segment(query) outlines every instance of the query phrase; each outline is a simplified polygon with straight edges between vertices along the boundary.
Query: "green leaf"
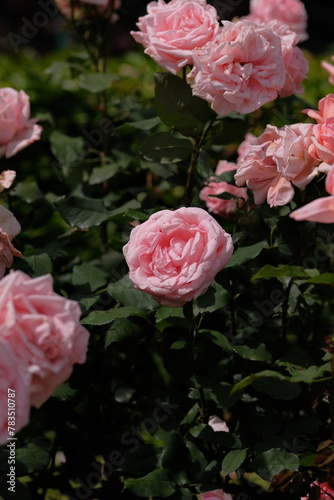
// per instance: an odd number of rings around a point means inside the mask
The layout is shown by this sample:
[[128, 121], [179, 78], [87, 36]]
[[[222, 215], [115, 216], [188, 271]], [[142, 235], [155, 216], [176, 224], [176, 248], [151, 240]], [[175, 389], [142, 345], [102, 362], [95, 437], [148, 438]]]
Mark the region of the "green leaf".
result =
[[316, 379], [324, 376], [325, 373], [331, 373], [331, 363], [329, 362], [321, 366], [317, 366], [313, 365], [307, 368], [303, 369], [298, 369], [291, 366], [287, 367], [291, 375], [290, 382], [297, 382], [312, 383]]
[[222, 471], [223, 469], [225, 475], [229, 474], [232, 472], [236, 471], [242, 464], [246, 458], [247, 454], [246, 450], [232, 450], [227, 454], [223, 460], [222, 465]]
[[94, 185], [102, 183], [111, 178], [120, 170], [120, 165], [116, 163], [117, 164], [113, 163], [106, 165], [102, 167], [98, 167], [94, 168], [91, 175], [89, 179], [89, 183], [90, 185]]
[[79, 85], [80, 87], [93, 93], [97, 93], [101, 92], [110, 88], [115, 80], [118, 79], [117, 75], [110, 74], [106, 73], [84, 73], [79, 76]]
[[228, 291], [224, 289], [221, 285], [216, 282], [213, 282], [206, 292], [202, 296], [198, 297], [196, 301], [199, 313], [211, 313], [216, 311], [224, 307], [228, 304], [230, 299], [230, 295]]
[[221, 382], [213, 387], [212, 390], [211, 397], [216, 403], [219, 407], [224, 409], [229, 408], [235, 404], [240, 399], [242, 395], [242, 391], [235, 391], [232, 393], [233, 386], [225, 382]]
[[255, 361], [270, 362], [272, 358], [271, 354], [268, 352], [264, 344], [259, 344], [258, 348], [252, 349], [245, 345], [241, 346], [234, 346], [234, 351], [242, 357], [246, 359], [254, 360]]
[[142, 144], [140, 150], [140, 154], [146, 159], [152, 161], [157, 161], [163, 164], [177, 163], [188, 158], [191, 154], [193, 150], [193, 144], [188, 140], [174, 137], [170, 132], [160, 132], [148, 137]]
[[35, 255], [19, 258], [21, 259], [16, 259], [15, 264], [15, 269], [21, 270], [33, 278], [48, 274], [52, 274], [53, 270], [52, 262], [48, 254], [43, 253], [41, 254]]
[[170, 475], [168, 471], [163, 469], [156, 469], [145, 476], [138, 479], [130, 480], [125, 481], [125, 488], [140, 497], [146, 498], [157, 497], [166, 498], [172, 495], [176, 490], [176, 483], [172, 481]]
[[28, 443], [25, 447], [16, 450], [17, 469], [17, 473], [18, 477], [33, 473], [39, 470], [46, 468], [49, 462], [50, 458], [46, 443], [42, 442], [36, 440]]
[[[85, 145], [83, 137], [71, 137], [64, 134], [58, 131], [53, 131], [50, 135], [49, 139], [51, 146], [51, 150], [54, 155], [58, 161], [61, 165], [67, 167], [72, 168], [81, 162], [84, 156], [84, 147]], [[64, 173], [70, 173], [67, 169]]]
[[102, 200], [97, 199], [85, 198], [71, 195], [67, 198], [63, 197], [55, 201], [55, 205], [64, 220], [73, 227], [76, 227], [80, 229], [86, 229], [92, 226], [97, 226], [109, 219], [110, 214], [104, 205]]
[[193, 96], [190, 86], [182, 79], [169, 73], [155, 73], [155, 104], [157, 113], [163, 122], [172, 128], [177, 130], [186, 136], [196, 137], [200, 135], [206, 122], [215, 116], [205, 100]]
[[277, 267], [277, 268], [270, 265], [265, 265], [252, 277], [252, 281], [258, 279], [282, 278], [287, 277], [298, 277], [302, 278], [304, 277], [308, 278], [309, 276], [302, 267], [298, 266], [293, 266], [285, 265]]
[[204, 336], [223, 349], [227, 351], [232, 352], [234, 349], [225, 335], [220, 332], [212, 330], [199, 330], [199, 334]]
[[77, 390], [71, 388], [68, 382], [66, 382], [62, 384], [53, 392], [52, 396], [61, 401], [66, 401], [73, 398], [77, 393]]
[[238, 248], [234, 253], [232, 257], [225, 267], [227, 268], [237, 266], [249, 260], [253, 259], [259, 255], [263, 249], [269, 248], [267, 241], [263, 241], [253, 245], [245, 247]]
[[236, 436], [229, 432], [218, 432], [213, 430], [210, 425], [204, 424], [198, 424], [190, 429], [190, 433], [193, 437], [207, 441], [212, 443], [221, 445], [227, 448], [241, 448], [241, 442]]
[[109, 284], [107, 289], [109, 294], [118, 302], [126, 306], [132, 306], [137, 308], [141, 310], [150, 311], [154, 310], [159, 306], [158, 302], [153, 299], [151, 295], [145, 292], [136, 289], [133, 284], [128, 275], [124, 275], [119, 281]]
[[265, 377], [278, 378], [279, 380], [283, 380], [287, 379], [281, 374], [272, 370], [265, 370], [254, 374], [252, 374], [243, 379], [236, 384], [234, 386], [231, 392], [231, 394], [235, 393], [236, 391], [240, 391], [251, 384], [258, 379]]
[[90, 313], [86, 317], [81, 320], [81, 324], [92, 325], [104, 325], [112, 322], [116, 319], [128, 318], [133, 315], [138, 316], [144, 317], [145, 313], [133, 307], [124, 307], [120, 308], [117, 308], [105, 311], [94, 311]]
[[249, 124], [243, 119], [227, 117], [223, 117], [225, 118], [215, 123], [207, 135], [207, 142], [214, 144], [225, 145], [230, 144], [234, 142], [241, 142], [244, 138], [249, 128]]
[[113, 323], [111, 327], [106, 334], [105, 341], [105, 347], [107, 347], [112, 343], [118, 343], [126, 341], [130, 341], [133, 343], [137, 343], [141, 339], [145, 337], [145, 330], [141, 327], [129, 319], [125, 318], [126, 319], [116, 319]]
[[189, 346], [189, 342], [180, 340], [175, 342], [171, 345], [170, 349], [175, 350], [180, 350], [188, 347]]
[[290, 400], [296, 398], [301, 392], [301, 386], [297, 383], [291, 382], [287, 380], [279, 380], [273, 377], [266, 377], [254, 381], [253, 385], [254, 389], [260, 392], [263, 392], [269, 396], [274, 399], [283, 400]]
[[334, 273], [324, 273], [310, 278], [304, 281], [304, 283], [322, 284], [326, 284], [333, 285], [334, 283]]
[[164, 445], [164, 448], [161, 457], [161, 464], [163, 468], [176, 472], [182, 472], [187, 470], [190, 464], [190, 456], [189, 451], [185, 444], [183, 439], [178, 431], [172, 430], [169, 434], [167, 439]]
[[184, 315], [183, 308], [175, 308], [164, 306], [158, 308], [155, 316], [157, 321], [158, 320], [162, 320], [173, 317], [178, 318], [184, 318]]
[[298, 456], [295, 455], [279, 448], [268, 450], [262, 453], [256, 457], [252, 464], [252, 469], [261, 477], [266, 480], [270, 481], [274, 476], [280, 472], [285, 469], [293, 471], [297, 471], [299, 467], [300, 463]]
[[77, 286], [88, 285], [91, 290], [94, 291], [100, 288], [106, 284], [108, 277], [107, 273], [101, 269], [89, 263], [85, 262], [85, 263], [73, 267], [72, 280], [73, 285]]

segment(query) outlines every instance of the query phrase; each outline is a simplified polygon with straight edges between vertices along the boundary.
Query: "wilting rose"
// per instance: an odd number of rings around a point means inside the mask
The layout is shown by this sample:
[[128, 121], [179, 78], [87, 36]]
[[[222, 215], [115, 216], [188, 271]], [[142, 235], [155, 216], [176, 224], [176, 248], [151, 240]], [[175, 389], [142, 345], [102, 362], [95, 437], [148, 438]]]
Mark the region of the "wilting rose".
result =
[[194, 49], [193, 54], [194, 67], [187, 77], [187, 81], [191, 85], [193, 94], [211, 103], [211, 107], [220, 115], [225, 115], [233, 111], [241, 113], [250, 113], [276, 98], [279, 90], [283, 88], [286, 78], [286, 71], [282, 55], [281, 42], [281, 37], [273, 32], [270, 27], [245, 20], [234, 23], [223, 21], [224, 25], [219, 34], [212, 43], [207, 44], [203, 49]]
[[[0, 428], [0, 446], [9, 442], [7, 438], [10, 437], [8, 431], [8, 427], [12, 427], [17, 432], [28, 423], [30, 408], [29, 385], [31, 377], [25, 367], [14, 353], [9, 344], [0, 335]], [[7, 407], [9, 412], [14, 411], [14, 418], [15, 424], [11, 425], [13, 414], [7, 414]], [[8, 399], [15, 402], [15, 408], [12, 408], [12, 404]]]
[[306, 109], [301, 112], [306, 114], [310, 117], [316, 120], [318, 124], [322, 124], [328, 119], [334, 117], [334, 94], [328, 94], [323, 98], [319, 101], [318, 105], [319, 109], [318, 110], [310, 109]]
[[[208, 211], [227, 218], [233, 217], [233, 215], [237, 209], [239, 209], [244, 205], [248, 198], [246, 188], [241, 188], [227, 182], [218, 180], [216, 176], [210, 176], [208, 183], [201, 191], [199, 196], [206, 204]], [[218, 163], [215, 174], [218, 176], [225, 172], [236, 170], [237, 166], [236, 164], [223, 160]], [[237, 198], [222, 199], [214, 195], [220, 195], [225, 193], [235, 196]]]
[[213, 40], [219, 30], [216, 8], [207, 4], [205, 0], [172, 0], [167, 5], [163, 0], [159, 0], [148, 3], [147, 14], [139, 19], [137, 25], [140, 31], [132, 31], [131, 34], [137, 42], [142, 44], [145, 48], [145, 53], [151, 57], [162, 67], [176, 75], [182, 67], [193, 64], [192, 52], [194, 48], [201, 47]]
[[0, 332], [0, 338], [5, 341], [31, 378], [29, 386], [29, 397], [30, 405], [39, 407], [47, 400], [58, 386], [70, 377], [75, 363], [85, 363], [89, 333], [79, 322], [81, 313], [78, 303], [60, 296], [53, 291], [53, 281], [51, 275], [46, 275], [32, 279], [21, 271], [16, 271], [9, 274], [0, 281], [0, 321], [2, 326]]
[[0, 191], [1, 193], [4, 189], [8, 189], [11, 186], [14, 181], [16, 176], [16, 172], [12, 170], [4, 170], [0, 175]]
[[305, 220], [314, 222], [327, 223], [334, 223], [334, 167], [332, 166], [327, 175], [325, 185], [327, 191], [331, 196], [319, 198], [290, 213], [289, 216], [294, 219], [298, 221]]
[[249, 19], [259, 22], [267, 23], [276, 20], [282, 24], [286, 24], [293, 31], [297, 34], [299, 42], [308, 39], [307, 28], [307, 13], [304, 4], [299, 0], [250, 0], [250, 12]]
[[294, 195], [293, 185], [304, 188], [318, 173], [319, 162], [310, 154], [309, 149], [312, 143], [312, 135], [314, 125], [298, 123], [278, 129], [269, 124], [261, 136], [252, 140], [249, 145], [248, 152], [240, 159], [235, 177], [236, 184], [240, 186], [245, 184], [253, 191], [255, 203], [260, 205], [266, 199], [271, 207], [284, 205], [290, 202]]
[[204, 293], [213, 281], [216, 274], [227, 264], [233, 253], [233, 246], [231, 237], [204, 209], [192, 208], [181, 208], [175, 211], [165, 210], [155, 213], [145, 222], [134, 228], [131, 233], [129, 242], [124, 246], [123, 251], [127, 263], [129, 267], [129, 275], [136, 288], [150, 294], [162, 305], [173, 307], [179, 307]]
[[201, 500], [233, 500], [231, 495], [226, 493], [221, 489], [215, 489], [217, 490], [210, 491], [201, 495]]
[[4, 276], [6, 269], [11, 267], [13, 263], [13, 256], [22, 257], [21, 252], [16, 249], [11, 243], [14, 238], [20, 233], [21, 229], [20, 225], [12, 212], [11, 212], [6, 208], [0, 205], [0, 279]]
[[21, 150], [40, 138], [42, 127], [36, 124], [37, 119], [30, 119], [30, 105], [28, 95], [23, 91], [17, 91], [11, 88], [0, 88], [0, 156], [12, 157]]

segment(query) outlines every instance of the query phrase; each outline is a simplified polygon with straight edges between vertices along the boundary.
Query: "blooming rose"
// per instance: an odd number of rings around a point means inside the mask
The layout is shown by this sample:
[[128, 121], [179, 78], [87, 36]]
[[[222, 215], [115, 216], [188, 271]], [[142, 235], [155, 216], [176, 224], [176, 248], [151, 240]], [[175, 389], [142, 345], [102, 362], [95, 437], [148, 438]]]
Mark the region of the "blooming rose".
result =
[[21, 364], [31, 377], [31, 381], [28, 389], [30, 405], [39, 407], [47, 400], [59, 385], [70, 377], [74, 363], [84, 363], [85, 360], [89, 333], [79, 322], [81, 313], [78, 303], [60, 296], [53, 291], [53, 281], [51, 275], [46, 275], [32, 279], [21, 271], [16, 271], [9, 274], [0, 281], [0, 339], [6, 342]]
[[160, 304], [171, 307], [178, 307], [204, 293], [213, 281], [216, 274], [227, 264], [233, 253], [233, 246], [231, 236], [223, 230], [219, 224], [202, 208], [181, 208], [175, 211], [163, 210], [154, 214], [145, 222], [137, 226], [132, 230], [129, 241], [122, 249], [129, 268], [129, 275], [136, 288], [152, 295]]
[[307, 13], [304, 4], [299, 0], [250, 0], [250, 12], [249, 19], [259, 22], [268, 23], [271, 21], [276, 20], [283, 24], [289, 25], [287, 26], [298, 35], [298, 41], [303, 41], [308, 39], [307, 28]]
[[323, 223], [334, 223], [334, 166], [332, 166], [327, 175], [325, 185], [327, 192], [332, 196], [326, 197], [322, 197], [311, 202], [305, 205], [301, 208], [296, 210], [289, 214], [290, 217], [298, 221], [304, 220]]
[[201, 500], [232, 500], [232, 496], [231, 495], [226, 493], [221, 489], [215, 489], [217, 490], [210, 491], [201, 495]]
[[314, 125], [313, 130], [313, 144], [310, 148], [310, 152], [320, 161], [330, 165], [334, 163], [334, 117], [326, 119], [325, 123]]
[[[15, 401], [15, 425], [11, 425], [17, 432], [28, 423], [30, 407], [29, 392], [27, 388], [30, 376], [27, 371], [25, 374], [25, 368], [18, 357], [16, 357], [9, 344], [2, 338], [0, 333], [0, 420], [0, 446], [8, 442], [8, 427], [11, 420], [8, 419], [13, 415], [7, 415], [8, 399], [9, 398]], [[10, 395], [14, 390], [15, 396], [10, 398]]]
[[329, 94], [321, 99], [318, 104], [319, 110], [307, 109], [301, 111], [306, 114], [310, 117], [316, 120], [318, 124], [323, 124], [328, 119], [334, 117], [334, 94]]
[[305, 79], [308, 69], [308, 62], [300, 48], [296, 46], [298, 42], [298, 38], [295, 32], [290, 30], [287, 25], [279, 23], [278, 21], [273, 21], [268, 24], [275, 33], [281, 37], [282, 55], [286, 70], [286, 79], [283, 88], [279, 90], [278, 95], [281, 97], [286, 97], [295, 94], [300, 94], [304, 92], [301, 82]]
[[5, 155], [8, 159], [33, 142], [40, 139], [42, 127], [36, 124], [37, 119], [29, 119], [30, 115], [30, 105], [28, 95], [23, 91], [18, 92], [10, 87], [0, 88], [0, 156]]
[[221, 420], [220, 418], [215, 415], [209, 417], [208, 425], [216, 432], [229, 432], [229, 429], [225, 421]]
[[[311, 491], [315, 486], [319, 493], [316, 493], [315, 497], [319, 500], [333, 500], [334, 496], [334, 491], [331, 487], [327, 482], [320, 483], [316, 481], [311, 484]], [[308, 496], [301, 499], [302, 500], [307, 500], [311, 497], [308, 494]]]
[[[231, 217], [237, 208], [241, 208], [245, 203], [248, 198], [246, 188], [237, 187], [224, 181], [219, 181], [216, 177], [211, 176], [207, 185], [201, 191], [199, 196], [206, 204], [209, 211], [223, 217]], [[223, 160], [218, 163], [215, 174], [218, 176], [225, 172], [236, 170], [237, 165]], [[224, 193], [227, 193], [239, 198], [237, 199], [233, 198], [224, 200], [213, 195], [219, 195]]]
[[298, 123], [285, 126], [281, 129], [268, 125], [261, 136], [252, 140], [249, 145], [248, 153], [244, 155], [238, 163], [238, 167], [235, 177], [236, 184], [241, 186], [245, 183], [254, 193], [255, 204], [260, 204], [266, 199], [271, 207], [284, 205], [290, 202], [294, 195], [293, 185], [303, 187], [311, 181], [318, 173], [319, 162], [308, 152], [312, 142], [312, 133], [314, 125]]
[[15, 249], [11, 242], [16, 236], [20, 233], [21, 229], [20, 225], [11, 211], [0, 205], [0, 279], [4, 276], [6, 268], [11, 268], [13, 261], [13, 256], [21, 257], [23, 255], [16, 249]]
[[285, 85], [286, 71], [282, 56], [281, 41], [280, 37], [267, 26], [244, 20], [236, 23], [224, 21], [224, 27], [212, 43], [208, 43], [204, 48], [193, 50], [193, 58], [194, 66], [187, 79], [192, 88], [193, 94], [211, 103], [211, 107], [220, 115], [225, 115], [233, 111], [241, 113], [250, 113], [276, 98], [280, 89]]
[[[331, 85], [334, 85], [334, 65], [333, 65], [328, 62], [324, 60], [322, 61], [321, 62], [321, 66], [329, 73], [329, 77], [328, 80]], [[332, 61], [334, 61], [334, 56], [331, 56]]]
[[147, 14], [139, 19], [137, 25], [140, 31], [132, 31], [131, 34], [137, 42], [142, 44], [145, 48], [145, 53], [151, 57], [162, 67], [175, 74], [183, 67], [193, 63], [192, 50], [197, 47], [202, 47], [207, 43], [213, 40], [218, 33], [219, 29], [216, 10], [213, 6], [206, 4], [206, 0], [172, 0], [167, 5], [163, 0], [159, 0], [148, 3]]
[[16, 176], [16, 172], [12, 170], [4, 170], [0, 175], [0, 191], [1, 193], [4, 189], [8, 189], [11, 186], [14, 181]]

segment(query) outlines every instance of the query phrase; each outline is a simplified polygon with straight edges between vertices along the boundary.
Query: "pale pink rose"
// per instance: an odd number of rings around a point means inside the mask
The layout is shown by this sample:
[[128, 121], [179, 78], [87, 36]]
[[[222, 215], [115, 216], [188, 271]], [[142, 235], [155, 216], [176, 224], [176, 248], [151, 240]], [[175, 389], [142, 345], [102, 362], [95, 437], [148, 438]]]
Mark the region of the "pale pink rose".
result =
[[[208, 183], [201, 191], [199, 195], [201, 200], [205, 201], [208, 211], [227, 218], [233, 217], [233, 215], [238, 207], [239, 210], [244, 205], [248, 198], [246, 188], [237, 187], [224, 181], [219, 181], [216, 177], [211, 176], [208, 181]], [[218, 176], [226, 172], [236, 170], [237, 165], [233, 163], [222, 160], [218, 163], [216, 170], [216, 176]], [[239, 198], [233, 198], [224, 200], [213, 195], [218, 195], [227, 193]]]
[[220, 419], [220, 418], [215, 415], [209, 417], [208, 425], [216, 432], [229, 432], [229, 429], [225, 421]]
[[226, 493], [221, 489], [215, 489], [217, 490], [210, 491], [201, 495], [201, 500], [233, 500], [231, 495]]
[[300, 48], [297, 46], [298, 38], [295, 32], [290, 30], [286, 24], [282, 24], [277, 21], [273, 21], [268, 24], [275, 33], [281, 37], [282, 55], [286, 70], [286, 78], [284, 86], [278, 93], [280, 97], [286, 97], [295, 94], [300, 94], [304, 92], [304, 90], [301, 84], [305, 78], [308, 71], [308, 62]]
[[72, 372], [74, 363], [85, 363], [89, 333], [79, 322], [81, 314], [80, 308], [77, 302], [65, 298], [53, 292], [53, 281], [51, 275], [46, 275], [32, 279], [21, 271], [16, 271], [9, 274], [0, 281], [0, 320], [1, 324], [0, 337], [6, 341], [31, 376], [30, 391], [30, 405], [40, 407], [52, 394], [59, 385], [68, 379]]
[[329, 94], [320, 100], [318, 104], [319, 110], [310, 109], [306, 109], [301, 112], [306, 114], [310, 117], [316, 120], [318, 124], [322, 124], [328, 119], [334, 117], [334, 94]]
[[238, 150], [238, 154], [237, 165], [242, 161], [243, 157], [247, 155], [250, 147], [250, 145], [253, 139], [257, 139], [256, 138], [255, 134], [249, 133], [247, 134], [246, 135], [244, 141], [239, 145]]
[[[29, 420], [30, 404], [30, 398], [28, 385], [31, 377], [25, 367], [17, 356], [16, 357], [9, 344], [0, 336], [0, 428], [0, 445], [11, 443], [7, 438], [9, 438], [8, 426], [12, 427], [17, 432], [27, 424]], [[15, 424], [10, 425], [13, 414], [7, 414], [7, 407], [9, 412], [14, 411]], [[15, 408], [13, 409], [13, 402], [14, 400]], [[8, 404], [8, 399], [12, 400]], [[15, 394], [13, 397], [13, 390]]]
[[21, 150], [40, 138], [42, 127], [36, 124], [37, 119], [29, 119], [30, 115], [30, 105], [28, 95], [23, 91], [18, 92], [10, 87], [0, 88], [0, 156], [12, 157]]
[[268, 125], [262, 135], [250, 142], [248, 152], [238, 163], [238, 167], [235, 177], [236, 184], [240, 186], [246, 183], [249, 189], [253, 190], [255, 203], [260, 205], [266, 199], [270, 207], [284, 205], [290, 202], [294, 195], [293, 185], [303, 187], [311, 181], [318, 173], [319, 162], [308, 152], [312, 142], [312, 134], [314, 125], [298, 123], [285, 126], [281, 129]]
[[298, 35], [298, 41], [303, 41], [308, 39], [307, 28], [307, 13], [304, 4], [299, 0], [250, 0], [250, 19], [265, 23], [275, 20], [279, 21], [280, 23], [288, 25], [290, 29]]
[[184, 66], [193, 64], [192, 52], [195, 48], [203, 46], [214, 39], [219, 31], [216, 8], [207, 4], [205, 0], [172, 0], [167, 5], [163, 0], [159, 0], [148, 3], [146, 16], [140, 17], [137, 25], [140, 31], [132, 31], [131, 34], [136, 41], [145, 47], [145, 52], [163, 68], [174, 74], [178, 73]]
[[326, 177], [325, 187], [327, 191], [331, 196], [326, 197], [322, 197], [311, 202], [305, 205], [301, 208], [296, 210], [289, 214], [290, 217], [298, 221], [305, 220], [314, 222], [327, 223], [334, 223], [334, 167], [331, 167]]
[[204, 293], [213, 281], [216, 274], [227, 264], [233, 253], [233, 246], [231, 236], [203, 209], [191, 207], [174, 210], [163, 210], [152, 215], [149, 219], [132, 230], [129, 241], [122, 249], [129, 268], [129, 276], [136, 288], [152, 295], [160, 304], [171, 307], [179, 307]]
[[313, 132], [313, 144], [309, 151], [320, 161], [329, 164], [334, 164], [334, 117], [332, 118], [328, 118], [324, 123], [320, 124], [314, 125]]
[[0, 279], [4, 276], [6, 269], [11, 267], [13, 263], [13, 256], [22, 257], [21, 252], [16, 249], [12, 244], [11, 241], [20, 233], [21, 229], [20, 225], [11, 211], [0, 205]]
[[[334, 65], [324, 60], [322, 61], [321, 62], [321, 66], [329, 73], [329, 77], [328, 80], [331, 85], [334, 85]], [[332, 61], [334, 61], [334, 56], [331, 56]]]
[[16, 172], [12, 170], [4, 170], [0, 175], [0, 192], [1, 192], [5, 189], [6, 189], [10, 188], [16, 177]]
[[187, 77], [187, 81], [191, 85], [193, 94], [211, 103], [211, 107], [220, 115], [225, 115], [233, 111], [241, 113], [250, 113], [276, 98], [280, 89], [284, 86], [286, 78], [286, 71], [282, 56], [281, 39], [267, 26], [254, 23], [245, 20], [234, 23], [223, 21], [224, 25], [219, 34], [212, 43], [208, 43], [203, 49], [197, 49], [193, 51], [193, 57], [194, 67]]

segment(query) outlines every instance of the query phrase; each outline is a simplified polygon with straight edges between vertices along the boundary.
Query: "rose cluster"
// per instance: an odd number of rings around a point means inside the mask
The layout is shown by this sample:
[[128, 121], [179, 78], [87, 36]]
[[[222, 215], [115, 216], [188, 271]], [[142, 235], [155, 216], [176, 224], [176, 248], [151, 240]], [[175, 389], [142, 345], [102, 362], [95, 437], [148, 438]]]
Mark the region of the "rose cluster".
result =
[[[59, 385], [69, 378], [75, 363], [83, 363], [85, 360], [89, 334], [87, 330], [79, 323], [81, 311], [77, 302], [65, 298], [53, 292], [53, 280], [49, 274], [33, 279], [20, 271], [15, 271], [3, 278], [0, 283], [0, 408], [6, 408], [8, 387], [16, 393], [16, 422], [15, 426], [16, 432], [28, 423], [30, 406], [40, 407], [52, 394]], [[8, 433], [7, 424], [7, 412], [3, 411], [0, 414], [0, 444], [7, 442]]]
[[279, 7], [281, 0], [271, 0], [271, 9], [266, 8], [264, 18], [259, 18], [258, 14], [264, 1], [254, 2], [254, 10], [249, 19], [245, 18], [235, 22], [221, 20], [222, 26], [219, 22], [216, 9], [204, 0], [172, 0], [168, 3], [160, 0], [148, 3], [147, 14], [139, 19], [137, 24], [139, 31], [131, 31], [133, 38], [145, 47], [145, 52], [150, 56], [162, 67], [175, 74], [187, 66], [193, 67], [186, 78], [192, 89], [193, 94], [209, 102], [218, 115], [225, 115], [233, 111], [241, 113], [250, 113], [279, 96], [283, 97], [304, 91], [301, 84], [308, 70], [308, 64], [297, 43], [305, 38], [304, 25], [306, 21], [306, 12], [300, 10], [300, 0], [290, 0], [291, 5], [297, 6], [290, 15]]
[[326, 181], [326, 189], [331, 196], [316, 200], [292, 213], [291, 217], [297, 220], [307, 220], [321, 222], [334, 222], [334, 98], [334, 94], [330, 94], [319, 101], [319, 111], [308, 109], [303, 111], [310, 117], [316, 119], [317, 124], [305, 123], [298, 123], [278, 128], [269, 124], [259, 138], [249, 134], [239, 148], [239, 155], [235, 177], [236, 186], [246, 186], [253, 191], [255, 204], [261, 204], [266, 200], [271, 207], [284, 205], [290, 202], [294, 196], [294, 187], [303, 188], [320, 174], [327, 174]]

